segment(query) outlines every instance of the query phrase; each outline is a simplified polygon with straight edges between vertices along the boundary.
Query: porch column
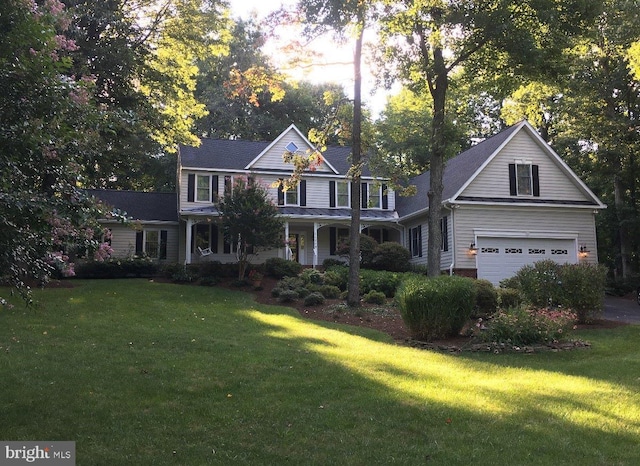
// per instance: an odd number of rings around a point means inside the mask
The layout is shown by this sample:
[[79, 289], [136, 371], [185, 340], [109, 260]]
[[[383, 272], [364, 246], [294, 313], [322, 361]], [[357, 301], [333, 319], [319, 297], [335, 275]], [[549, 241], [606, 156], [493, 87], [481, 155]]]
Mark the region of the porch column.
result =
[[318, 264], [318, 234], [319, 224], [316, 222], [314, 222], [313, 237], [313, 257], [312, 266], [315, 270]]
[[285, 222], [285, 259], [288, 260], [291, 258], [291, 251], [289, 245], [289, 222]]
[[186, 226], [185, 245], [185, 265], [191, 264], [191, 253], [192, 233], [193, 221], [191, 218], [187, 218]]

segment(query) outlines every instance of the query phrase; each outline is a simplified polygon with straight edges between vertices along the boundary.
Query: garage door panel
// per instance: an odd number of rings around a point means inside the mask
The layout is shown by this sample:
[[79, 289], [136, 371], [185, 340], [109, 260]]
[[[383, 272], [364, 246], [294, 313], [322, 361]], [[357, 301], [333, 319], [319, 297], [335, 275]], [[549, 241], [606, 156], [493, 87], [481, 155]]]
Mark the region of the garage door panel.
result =
[[570, 239], [520, 238], [490, 237], [478, 237], [478, 253], [477, 257], [478, 277], [486, 279], [497, 285], [500, 281], [516, 274], [518, 270], [525, 265], [529, 265], [542, 260], [550, 259], [560, 263], [577, 263], [575, 240]]

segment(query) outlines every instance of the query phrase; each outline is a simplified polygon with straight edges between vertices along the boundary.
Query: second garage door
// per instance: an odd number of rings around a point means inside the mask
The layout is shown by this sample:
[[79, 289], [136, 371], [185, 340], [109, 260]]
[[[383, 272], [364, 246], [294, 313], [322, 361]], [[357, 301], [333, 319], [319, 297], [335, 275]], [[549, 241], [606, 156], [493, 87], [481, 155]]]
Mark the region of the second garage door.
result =
[[541, 260], [550, 259], [560, 263], [577, 263], [576, 241], [571, 239], [527, 238], [483, 237], [478, 237], [478, 247], [477, 260], [478, 278], [486, 279], [497, 285], [502, 280], [513, 276], [522, 266], [532, 264]]

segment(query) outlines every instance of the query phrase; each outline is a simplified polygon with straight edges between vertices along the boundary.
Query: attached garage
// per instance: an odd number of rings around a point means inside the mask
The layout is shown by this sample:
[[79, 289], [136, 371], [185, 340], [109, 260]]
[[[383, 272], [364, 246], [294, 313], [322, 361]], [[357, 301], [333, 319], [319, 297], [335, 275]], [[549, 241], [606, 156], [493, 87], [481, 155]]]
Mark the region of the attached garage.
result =
[[502, 280], [513, 276], [521, 268], [525, 265], [529, 265], [539, 261], [549, 259], [559, 263], [578, 263], [577, 244], [577, 235], [565, 235], [570, 237], [539, 237], [523, 236], [519, 237], [495, 236], [478, 236], [476, 241], [477, 249], [477, 272], [478, 278], [486, 279], [497, 285]]

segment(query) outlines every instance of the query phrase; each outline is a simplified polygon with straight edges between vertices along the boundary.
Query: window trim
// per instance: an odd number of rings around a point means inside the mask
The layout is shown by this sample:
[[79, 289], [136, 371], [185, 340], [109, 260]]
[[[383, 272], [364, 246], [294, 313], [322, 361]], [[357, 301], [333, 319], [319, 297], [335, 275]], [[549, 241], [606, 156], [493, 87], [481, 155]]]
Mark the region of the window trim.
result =
[[422, 242], [422, 225], [417, 225], [417, 226], [409, 228], [409, 249], [411, 253], [411, 258], [419, 257], [423, 257]]
[[[520, 197], [529, 197], [533, 196], [533, 171], [531, 162], [516, 161], [515, 164], [516, 195]], [[527, 167], [527, 172], [528, 186], [526, 186], [526, 192], [522, 192], [525, 187], [521, 182], [521, 178], [523, 179], [525, 178], [520, 176], [520, 171], [521, 167]]]
[[[212, 198], [212, 176], [210, 175], [199, 174], [195, 174], [195, 182], [194, 187], [195, 189], [194, 202], [203, 202], [210, 203]], [[199, 179], [208, 179], [207, 192], [207, 199], [205, 200], [199, 198], [200, 192], [204, 191], [205, 188], [199, 186]]]
[[[337, 180], [335, 183], [335, 207], [341, 208], [344, 207], [351, 207], [351, 183], [347, 181]], [[339, 188], [340, 184], [346, 186], [346, 195], [347, 201], [346, 205], [340, 204], [339, 200], [341, 196], [339, 192]]]

